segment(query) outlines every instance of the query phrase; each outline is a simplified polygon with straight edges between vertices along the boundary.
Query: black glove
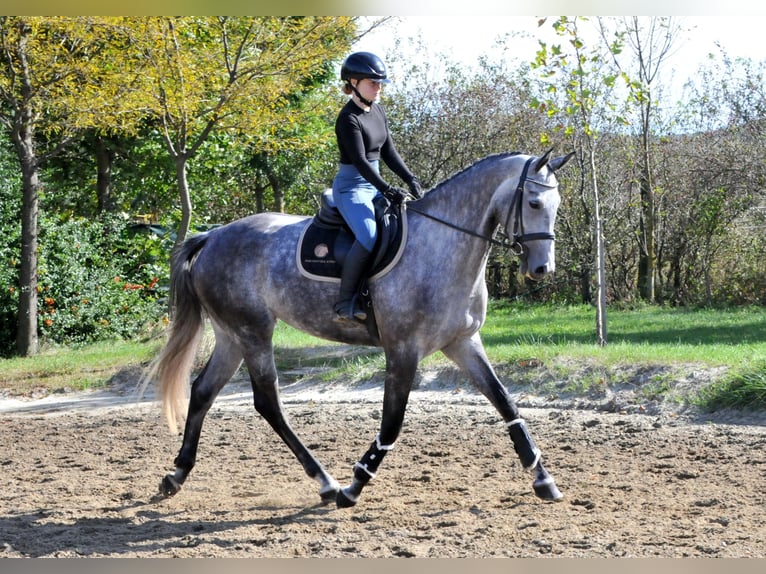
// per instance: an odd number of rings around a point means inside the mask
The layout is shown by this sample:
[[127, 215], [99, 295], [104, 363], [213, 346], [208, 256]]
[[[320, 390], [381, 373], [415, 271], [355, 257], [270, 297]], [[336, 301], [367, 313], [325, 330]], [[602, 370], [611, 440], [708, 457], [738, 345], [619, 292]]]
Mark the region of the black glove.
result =
[[389, 186], [386, 190], [382, 192], [385, 197], [393, 204], [397, 205], [401, 205], [407, 197], [407, 192], [400, 188]]
[[416, 199], [420, 199], [423, 195], [421, 185], [417, 177], [413, 177], [413, 178], [408, 184], [412, 197], [413, 195]]

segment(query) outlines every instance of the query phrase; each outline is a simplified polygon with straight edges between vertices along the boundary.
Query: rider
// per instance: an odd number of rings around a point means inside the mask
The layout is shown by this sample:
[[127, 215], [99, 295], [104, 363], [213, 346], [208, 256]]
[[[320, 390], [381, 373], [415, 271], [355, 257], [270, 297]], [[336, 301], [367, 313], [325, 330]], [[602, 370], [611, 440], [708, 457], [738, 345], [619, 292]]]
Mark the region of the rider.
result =
[[341, 110], [336, 120], [335, 129], [340, 155], [340, 166], [333, 183], [333, 200], [356, 238], [347, 255], [342, 269], [339, 300], [335, 305], [336, 321], [364, 321], [367, 313], [356, 303], [356, 295], [376, 241], [377, 230], [373, 200], [380, 192], [391, 202], [401, 204], [407, 196], [407, 191], [390, 185], [379, 175], [379, 159], [408, 185], [412, 195], [419, 199], [422, 195], [420, 183], [407, 167], [393, 145], [384, 108], [376, 102], [383, 84], [388, 82], [386, 68], [380, 58], [370, 52], [356, 52], [347, 57], [341, 68], [341, 78], [344, 82], [343, 92], [351, 97]]

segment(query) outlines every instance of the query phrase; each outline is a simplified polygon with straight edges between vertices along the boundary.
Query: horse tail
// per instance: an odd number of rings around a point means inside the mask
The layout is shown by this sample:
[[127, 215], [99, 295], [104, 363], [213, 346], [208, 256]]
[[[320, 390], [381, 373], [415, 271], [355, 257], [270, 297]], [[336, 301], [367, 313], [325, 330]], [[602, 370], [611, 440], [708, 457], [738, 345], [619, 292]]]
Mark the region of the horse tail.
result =
[[150, 364], [142, 384], [143, 391], [150, 381], [157, 381], [164, 415], [171, 432], [177, 434], [179, 424], [185, 420], [185, 409], [188, 402], [187, 389], [197, 350], [203, 331], [204, 321], [203, 308], [199, 298], [193, 287], [191, 273], [195, 259], [208, 240], [208, 235], [203, 233], [188, 238], [174, 251], [171, 262], [170, 291], [169, 306], [171, 314], [171, 321], [166, 343], [157, 358]]

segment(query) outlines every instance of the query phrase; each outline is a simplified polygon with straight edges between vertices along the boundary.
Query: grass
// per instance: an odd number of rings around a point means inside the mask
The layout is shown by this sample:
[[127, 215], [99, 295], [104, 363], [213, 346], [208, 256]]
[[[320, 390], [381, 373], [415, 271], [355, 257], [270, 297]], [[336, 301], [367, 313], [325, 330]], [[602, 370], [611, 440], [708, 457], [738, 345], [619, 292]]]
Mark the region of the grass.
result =
[[[621, 383], [618, 379], [622, 366], [643, 367], [648, 371], [655, 367], [681, 367], [691, 365], [707, 368], [724, 367], [727, 373], [724, 378], [702, 389], [692, 401], [703, 409], [712, 411], [722, 407], [745, 409], [766, 410], [766, 309], [759, 307], [720, 309], [672, 309], [647, 306], [631, 310], [607, 310], [608, 345], [600, 349], [595, 343], [595, 313], [589, 306], [554, 307], [545, 305], [528, 307], [498, 303], [491, 307], [482, 335], [489, 356], [494, 362], [509, 363], [527, 360], [531, 356], [539, 361], [563, 365], [587, 363], [590, 367], [591, 379], [581, 374], [567, 390], [585, 393], [603, 384], [606, 378], [613, 385]], [[638, 393], [648, 399], [655, 399], [672, 394], [673, 382], [660, 370], [643, 385]]]
[[[706, 388], [699, 398], [699, 405], [706, 408], [729, 407], [766, 409], [766, 307], [688, 310], [646, 306], [637, 309], [608, 311], [608, 345], [601, 348], [595, 344], [595, 312], [590, 306], [525, 305], [496, 302], [491, 304], [482, 336], [490, 360], [501, 369], [506, 365], [526, 367], [544, 364], [557, 377], [566, 378], [568, 372], [580, 369], [565, 390], [586, 393], [597, 387], [619, 384], [626, 364], [632, 368], [693, 365], [708, 368], [725, 367], [726, 377]], [[147, 363], [158, 352], [160, 341], [154, 339], [140, 342], [112, 342], [78, 348], [53, 349], [32, 358], [0, 359], [0, 387], [16, 392], [35, 387], [84, 389], [104, 385], [119, 370]], [[350, 352], [347, 346], [328, 342], [300, 332], [280, 323], [277, 327], [274, 340], [279, 371], [295, 369], [321, 370], [328, 381], [346, 378], [363, 380], [381, 372], [385, 363], [380, 349], [357, 347]], [[673, 388], [668, 376], [660, 371], [648, 380], [640, 392], [647, 398], [663, 396]], [[448, 362], [440, 353], [424, 360], [425, 367], [447, 366]], [[589, 367], [585, 372], [580, 368], [584, 363]]]
[[522, 306], [497, 303], [492, 306], [481, 335], [492, 359], [502, 361], [538, 354], [543, 359], [565, 356], [573, 359], [586, 358], [608, 366], [623, 361], [635, 363], [661, 362], [678, 363], [700, 363], [712, 366], [735, 366], [749, 361], [752, 356], [766, 354], [766, 309], [753, 307], [722, 310], [692, 310], [645, 307], [634, 310], [607, 310], [608, 345], [599, 349], [595, 343], [595, 312], [589, 306]]
[[717, 382], [702, 390], [697, 400], [697, 404], [707, 410], [713, 411], [722, 408], [731, 408], [747, 410], [766, 410], [766, 361], [762, 360], [751, 366], [728, 375], [722, 380]]
[[113, 341], [72, 348], [54, 348], [48, 349], [32, 357], [22, 358], [0, 359], [0, 390], [6, 390], [13, 394], [26, 394], [40, 388], [53, 392], [64, 390], [82, 390], [104, 386], [117, 372], [146, 363], [159, 351], [160, 343], [157, 339], [149, 341]]

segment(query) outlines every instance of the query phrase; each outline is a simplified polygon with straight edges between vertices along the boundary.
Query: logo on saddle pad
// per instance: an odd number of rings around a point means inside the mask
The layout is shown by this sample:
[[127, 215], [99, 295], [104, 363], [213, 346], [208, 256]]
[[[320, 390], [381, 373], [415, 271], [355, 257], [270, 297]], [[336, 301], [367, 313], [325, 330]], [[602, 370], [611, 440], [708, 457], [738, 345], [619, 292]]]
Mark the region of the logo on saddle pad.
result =
[[[302, 275], [315, 280], [333, 282], [339, 282], [344, 260], [354, 240], [353, 236], [334, 204], [330, 195], [326, 191], [322, 197], [320, 211], [306, 225], [298, 242], [296, 256], [297, 265]], [[407, 228], [405, 211], [387, 205], [377, 210], [378, 238], [373, 254], [373, 263], [368, 274], [370, 279], [381, 277], [390, 271], [397, 263], [406, 244]]]

